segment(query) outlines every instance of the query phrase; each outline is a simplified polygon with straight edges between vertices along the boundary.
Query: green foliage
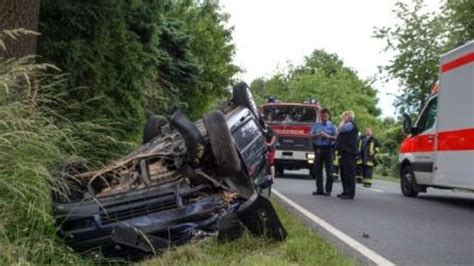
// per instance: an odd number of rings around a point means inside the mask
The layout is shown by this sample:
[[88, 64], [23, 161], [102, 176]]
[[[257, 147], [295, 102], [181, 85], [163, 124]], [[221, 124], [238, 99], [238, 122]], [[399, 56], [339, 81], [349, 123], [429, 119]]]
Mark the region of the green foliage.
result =
[[376, 170], [384, 176], [389, 175], [396, 177], [398, 177], [398, 173], [396, 171], [396, 167], [398, 160], [398, 153], [400, 144], [403, 140], [405, 136], [402, 130], [402, 126], [400, 121], [396, 121], [392, 118], [385, 118], [382, 122], [380, 126], [380, 132], [376, 137], [382, 142], [381, 151], [377, 156], [379, 163]]
[[356, 113], [356, 119], [361, 129], [368, 127], [377, 127], [378, 121], [377, 116], [380, 115], [380, 111], [377, 107], [376, 91], [372, 88], [371, 83], [360, 79], [354, 71], [344, 65], [342, 61], [337, 55], [328, 53], [322, 50], [315, 50], [310, 56], [306, 57], [304, 65], [298, 66], [290, 66], [289, 72], [285, 74], [284, 73], [276, 74], [268, 80], [258, 79], [251, 83], [251, 88], [257, 96], [258, 100], [263, 101], [269, 96], [274, 96], [284, 101], [301, 103], [311, 97], [315, 97], [320, 101], [322, 106], [327, 107], [331, 110], [335, 122], [338, 123], [341, 119], [340, 115], [343, 111], [352, 110]]
[[386, 41], [385, 52], [395, 52], [394, 60], [380, 68], [386, 79], [398, 79], [403, 93], [398, 99], [395, 104], [402, 113], [417, 113], [421, 110], [433, 87], [438, 80], [439, 59], [441, 54], [447, 51], [474, 39], [474, 2], [470, 0], [451, 0], [443, 1], [442, 12], [425, 12], [424, 0], [414, 0], [409, 3], [397, 1], [394, 12], [398, 19], [396, 25], [376, 28], [374, 37]]
[[136, 139], [148, 114], [153, 113], [171, 114], [176, 109], [183, 109], [194, 118], [201, 115], [216, 98], [224, 95], [225, 89], [238, 69], [231, 63], [234, 47], [231, 43], [231, 29], [226, 29], [224, 25], [228, 16], [221, 13], [217, 1], [193, 1], [101, 0], [67, 1], [45, 0], [41, 2], [40, 29], [43, 37], [39, 39], [39, 54], [70, 74], [69, 83], [71, 88], [84, 87], [80, 90], [70, 90], [65, 92], [70, 100], [83, 104], [79, 113], [72, 113], [67, 110], [61, 110], [63, 115], [75, 121], [92, 121], [96, 119], [106, 119], [117, 124], [119, 131], [115, 136], [122, 140]]
[[461, 45], [465, 44], [469, 41], [474, 40], [474, 1], [470, 0], [447, 0], [444, 5], [443, 12], [448, 22], [448, 41], [447, 48], [454, 48]]
[[427, 12], [423, 11], [424, 5], [422, 0], [414, 0], [412, 5], [398, 1], [396, 5], [395, 13], [398, 20], [397, 24], [389, 27], [376, 28], [375, 33], [375, 38], [386, 40], [386, 46], [384, 51], [395, 51], [395, 58], [388, 65], [381, 67], [381, 71], [385, 74], [387, 79], [398, 78], [403, 93], [395, 103], [402, 113], [415, 113], [420, 111], [431, 91], [438, 79], [438, 68], [439, 56], [444, 50], [445, 31], [446, 27], [444, 19], [431, 12]]
[[[2, 216], [0, 220], [0, 264], [4, 265], [17, 264], [62, 264], [66, 263], [74, 264], [87, 262], [79, 258], [56, 237], [56, 229], [51, 211], [50, 184], [56, 183], [50, 172], [57, 162], [70, 156], [72, 151], [83, 151], [87, 145], [84, 141], [80, 141], [74, 136], [77, 131], [81, 131], [81, 125], [73, 125], [59, 117], [48, 105], [56, 101], [50, 93], [57, 80], [43, 73], [47, 69], [54, 69], [52, 65], [34, 63], [34, 56], [22, 58], [6, 60], [0, 57], [0, 212]], [[0, 34], [3, 39], [6, 35]]]
[[235, 65], [231, 64], [236, 49], [232, 43], [232, 28], [227, 28], [226, 25], [229, 15], [221, 12], [218, 1], [212, 0], [206, 0], [204, 1], [195, 1], [200, 4], [189, 4], [193, 1], [179, 1], [171, 16], [175, 19], [182, 21], [184, 30], [191, 36], [190, 45], [190, 50], [195, 59], [199, 72], [194, 82], [187, 86], [182, 94], [187, 106], [185, 110], [193, 118], [198, 119], [213, 106], [217, 103], [218, 99], [228, 95], [228, 91], [224, 90], [231, 85], [232, 78], [239, 70]]

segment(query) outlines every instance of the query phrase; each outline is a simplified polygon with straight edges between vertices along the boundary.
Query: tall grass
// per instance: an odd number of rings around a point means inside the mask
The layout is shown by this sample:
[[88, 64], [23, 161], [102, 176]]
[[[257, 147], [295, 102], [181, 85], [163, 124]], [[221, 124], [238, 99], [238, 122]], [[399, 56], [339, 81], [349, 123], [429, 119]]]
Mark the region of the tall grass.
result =
[[[95, 162], [96, 157], [111, 157], [107, 152], [107, 145], [114, 145], [115, 141], [107, 136], [108, 129], [93, 122], [74, 123], [58, 114], [56, 108], [69, 103], [57, 94], [58, 86], [66, 86], [60, 76], [47, 74], [56, 71], [54, 66], [46, 64], [37, 64], [34, 55], [17, 59], [8, 59], [0, 58], [0, 264], [73, 264], [90, 262], [75, 255], [57, 236], [57, 231], [52, 213], [51, 188], [59, 182], [54, 178], [53, 170], [59, 162], [82, 155]], [[7, 37], [13, 38], [29, 32], [22, 30], [0, 32], [0, 44], [5, 43], [1, 40]], [[1, 44], [0, 49], [4, 48]]]

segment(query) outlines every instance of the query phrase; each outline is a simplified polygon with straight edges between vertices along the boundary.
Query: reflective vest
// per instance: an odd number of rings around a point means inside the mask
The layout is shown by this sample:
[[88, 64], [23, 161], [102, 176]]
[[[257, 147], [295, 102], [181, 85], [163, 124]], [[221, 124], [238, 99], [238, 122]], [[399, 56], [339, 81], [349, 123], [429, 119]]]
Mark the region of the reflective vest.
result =
[[379, 152], [380, 148], [380, 146], [378, 140], [374, 137], [373, 136], [367, 139], [368, 138], [364, 135], [358, 138], [358, 153], [357, 164], [361, 164], [369, 166], [376, 166], [377, 162], [375, 157], [378, 152]]

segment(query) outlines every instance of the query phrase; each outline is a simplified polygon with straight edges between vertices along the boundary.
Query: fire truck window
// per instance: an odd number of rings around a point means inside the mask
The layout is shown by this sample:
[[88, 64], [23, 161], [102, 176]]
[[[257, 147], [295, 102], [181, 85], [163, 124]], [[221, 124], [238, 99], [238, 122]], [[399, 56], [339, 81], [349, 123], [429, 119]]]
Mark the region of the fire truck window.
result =
[[290, 124], [295, 123], [313, 123], [316, 121], [317, 115], [316, 109], [303, 106], [293, 106], [290, 105], [286, 106], [276, 106], [266, 107], [264, 110], [264, 118], [267, 122], [282, 123], [286, 123]]

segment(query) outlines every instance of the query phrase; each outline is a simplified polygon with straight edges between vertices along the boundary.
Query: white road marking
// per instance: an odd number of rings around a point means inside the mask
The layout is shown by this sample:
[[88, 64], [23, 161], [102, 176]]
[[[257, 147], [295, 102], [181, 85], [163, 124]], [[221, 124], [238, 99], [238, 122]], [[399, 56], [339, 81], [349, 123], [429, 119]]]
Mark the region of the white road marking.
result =
[[272, 193], [279, 197], [282, 200], [305, 216], [333, 235], [364, 256], [373, 262], [378, 265], [395, 265], [395, 264], [362, 244], [339, 230], [331, 225], [325, 221], [288, 198], [278, 191], [272, 188]]
[[372, 188], [368, 188], [362, 187], [361, 188], [373, 191], [381, 193], [385, 192], [382, 190]]

